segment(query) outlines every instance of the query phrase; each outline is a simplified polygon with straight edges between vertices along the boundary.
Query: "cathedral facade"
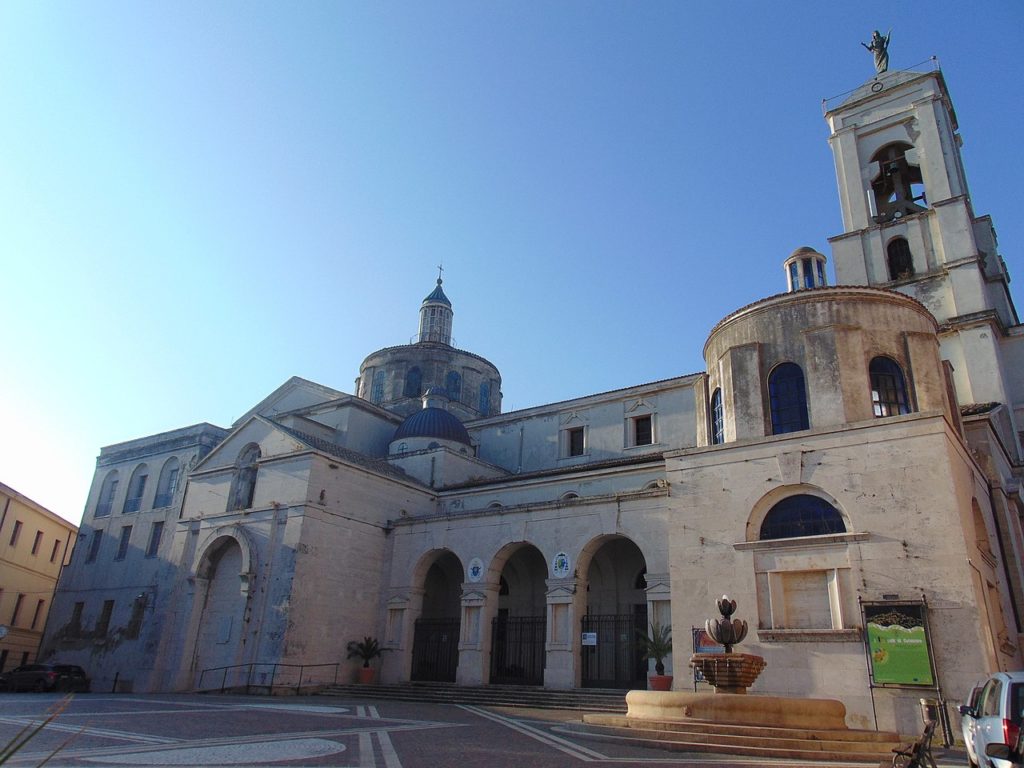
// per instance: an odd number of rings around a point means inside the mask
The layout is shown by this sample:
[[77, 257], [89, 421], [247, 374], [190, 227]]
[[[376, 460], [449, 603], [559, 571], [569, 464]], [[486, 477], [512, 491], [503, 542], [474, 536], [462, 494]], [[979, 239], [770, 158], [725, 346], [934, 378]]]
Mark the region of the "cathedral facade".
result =
[[[743, 648], [768, 660], [752, 693], [839, 698], [850, 726], [917, 730], [919, 697], [957, 699], [991, 669], [1021, 669], [1024, 556], [1021, 431], [1024, 421], [1024, 338], [990, 220], [973, 212], [960, 156], [956, 117], [940, 71], [880, 74], [827, 111], [845, 230], [830, 240], [837, 285], [827, 285], [824, 254], [800, 247], [784, 262], [787, 291], [741, 308], [714, 325], [704, 347], [706, 371], [503, 414], [500, 372], [482, 356], [450, 346], [454, 311], [440, 280], [421, 306], [417, 342], [372, 352], [361, 364], [353, 395], [293, 377], [227, 429], [201, 424], [101, 449], [76, 551], [62, 577], [44, 641], [44, 652], [90, 670], [96, 688], [143, 691], [217, 688], [240, 673], [258, 685], [281, 670], [340, 664], [349, 679], [357, 663], [344, 659], [347, 641], [374, 635], [387, 650], [380, 665], [381, 680], [578, 687], [645, 687], [648, 668], [635, 639], [655, 621], [673, 629], [675, 688], [695, 685], [687, 660], [722, 591], [736, 599], [752, 630]], [[907, 667], [889, 667], [910, 646]]]

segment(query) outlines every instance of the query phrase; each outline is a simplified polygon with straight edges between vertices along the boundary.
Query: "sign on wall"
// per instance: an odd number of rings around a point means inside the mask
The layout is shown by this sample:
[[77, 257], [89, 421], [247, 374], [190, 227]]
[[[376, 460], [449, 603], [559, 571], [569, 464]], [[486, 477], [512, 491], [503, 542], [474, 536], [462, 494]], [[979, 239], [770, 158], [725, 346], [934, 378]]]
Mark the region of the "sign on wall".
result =
[[862, 604], [872, 683], [878, 685], [910, 685], [931, 687], [935, 686], [930, 648], [930, 637], [927, 621], [927, 607], [923, 601], [885, 601]]
[[569, 576], [571, 571], [571, 566], [569, 556], [564, 552], [559, 552], [554, 557], [552, 561], [552, 575], [556, 578], [565, 578]]
[[[724, 653], [724, 647], [713, 640], [704, 628], [692, 627], [693, 647], [693, 653]], [[693, 668], [694, 678], [694, 686], [696, 691], [696, 684], [700, 682], [704, 682], [704, 678], [700, 670], [695, 667]]]

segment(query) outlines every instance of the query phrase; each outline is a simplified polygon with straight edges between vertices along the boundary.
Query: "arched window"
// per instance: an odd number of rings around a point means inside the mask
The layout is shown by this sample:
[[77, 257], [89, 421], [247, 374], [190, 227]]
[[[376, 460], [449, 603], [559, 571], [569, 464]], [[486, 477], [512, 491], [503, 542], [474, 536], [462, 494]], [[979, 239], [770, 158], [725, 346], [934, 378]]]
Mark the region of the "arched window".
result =
[[154, 508], [159, 508], [171, 506], [177, 489], [179, 477], [179, 472], [180, 466], [177, 458], [172, 457], [165, 462], [161, 471], [154, 503]]
[[897, 237], [890, 241], [887, 247], [887, 260], [890, 280], [906, 279], [914, 275], [913, 261], [908, 242], [905, 238]]
[[104, 517], [111, 515], [113, 501], [116, 493], [119, 481], [119, 474], [117, 470], [111, 470], [104, 479], [94, 517]]
[[786, 362], [775, 367], [768, 378], [768, 384], [771, 414], [772, 434], [780, 434], [802, 430], [809, 428], [805, 381], [802, 369], [794, 363]]
[[258, 470], [257, 463], [261, 455], [260, 447], [255, 444], [249, 444], [241, 452], [237, 460], [233, 488], [230, 496], [229, 511], [247, 509], [252, 506]]
[[711, 399], [711, 444], [716, 445], [724, 443], [724, 415], [721, 389], [716, 387]]
[[759, 539], [766, 540], [846, 533], [845, 523], [839, 511], [826, 500], [809, 494], [799, 494], [786, 498], [775, 504], [767, 514], [761, 526]]
[[385, 371], [381, 370], [377, 370], [373, 374], [370, 399], [372, 403], [377, 404], [381, 403], [384, 398]]
[[880, 149], [872, 158], [872, 162], [878, 164], [878, 175], [871, 181], [877, 215], [875, 221], [887, 221], [925, 210], [927, 205], [921, 170], [916, 163], [916, 154], [912, 145], [900, 142], [896, 142]]
[[419, 397], [422, 393], [422, 375], [419, 366], [414, 366], [407, 371], [403, 393], [404, 397]]
[[446, 378], [446, 389], [450, 400], [457, 402], [461, 399], [461, 375], [455, 371], [449, 371]]
[[148, 479], [149, 470], [147, 464], [141, 464], [134, 470], [129, 483], [127, 495], [122, 512], [123, 514], [135, 512], [141, 508], [143, 495], [145, 490]]
[[488, 416], [490, 413], [490, 381], [484, 381], [480, 383], [479, 394], [479, 409], [478, 409], [482, 416]]
[[904, 376], [900, 366], [894, 361], [888, 357], [880, 356], [875, 358], [870, 362], [869, 369], [873, 408], [875, 417], [883, 417], [910, 413]]

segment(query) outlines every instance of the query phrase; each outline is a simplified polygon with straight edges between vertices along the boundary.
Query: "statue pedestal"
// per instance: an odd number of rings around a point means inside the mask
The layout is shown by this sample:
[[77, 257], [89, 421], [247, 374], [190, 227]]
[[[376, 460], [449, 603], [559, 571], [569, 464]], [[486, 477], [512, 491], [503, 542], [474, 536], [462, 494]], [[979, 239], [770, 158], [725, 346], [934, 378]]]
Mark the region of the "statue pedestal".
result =
[[737, 694], [745, 694], [747, 688], [751, 686], [766, 665], [765, 660], [759, 656], [741, 653], [697, 653], [690, 658], [690, 666], [700, 671], [706, 681], [715, 687], [716, 693]]

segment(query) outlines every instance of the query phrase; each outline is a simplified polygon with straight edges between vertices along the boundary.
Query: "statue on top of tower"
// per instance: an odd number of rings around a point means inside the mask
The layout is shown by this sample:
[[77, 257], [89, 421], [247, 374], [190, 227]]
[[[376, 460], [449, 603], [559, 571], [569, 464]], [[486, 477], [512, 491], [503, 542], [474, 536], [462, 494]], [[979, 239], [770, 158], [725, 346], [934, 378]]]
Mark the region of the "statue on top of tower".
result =
[[861, 43], [868, 51], [873, 53], [875, 66], [877, 74], [881, 74], [887, 71], [888, 67], [888, 47], [891, 34], [891, 28], [884, 38], [877, 29], [873, 32], [870, 44]]

